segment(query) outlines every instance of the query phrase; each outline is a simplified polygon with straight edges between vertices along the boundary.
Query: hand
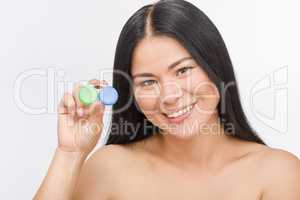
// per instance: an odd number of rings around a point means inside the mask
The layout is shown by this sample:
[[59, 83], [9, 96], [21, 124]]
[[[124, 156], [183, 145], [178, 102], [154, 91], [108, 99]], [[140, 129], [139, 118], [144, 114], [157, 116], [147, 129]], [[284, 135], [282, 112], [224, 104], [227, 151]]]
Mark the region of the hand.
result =
[[[61, 100], [58, 110], [58, 148], [64, 151], [78, 152], [86, 155], [90, 153], [97, 143], [100, 137], [103, 126], [103, 115], [105, 107], [101, 102], [97, 101], [92, 104], [88, 106], [81, 103], [79, 99], [79, 95], [80, 83], [76, 83], [72, 93], [65, 93]], [[95, 88], [99, 89], [108, 83], [105, 81], [101, 81], [94, 79], [89, 81], [90, 84], [94, 85]]]

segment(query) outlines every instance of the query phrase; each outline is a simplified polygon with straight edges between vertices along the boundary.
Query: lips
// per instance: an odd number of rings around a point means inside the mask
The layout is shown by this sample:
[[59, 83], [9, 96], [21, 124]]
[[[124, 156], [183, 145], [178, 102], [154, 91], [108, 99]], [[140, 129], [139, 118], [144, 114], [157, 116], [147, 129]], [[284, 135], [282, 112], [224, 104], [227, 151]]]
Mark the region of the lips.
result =
[[189, 109], [189, 108], [194, 106], [196, 104], [194, 103], [191, 104], [187, 106], [184, 106], [184, 107], [175, 111], [164, 112], [163, 114], [167, 116], [173, 115], [177, 113], [179, 113], [185, 110], [185, 109]]
[[165, 113], [163, 113], [166, 118], [167, 119], [169, 123], [179, 123], [183, 122], [186, 118], [188, 118], [194, 108], [195, 104], [195, 103], [191, 105], [184, 108], [183, 110], [189, 107], [191, 108], [185, 111], [186, 112], [182, 111], [178, 111], [182, 113], [178, 113], [174, 115], [171, 114], [171, 118], [169, 114], [169, 116]]

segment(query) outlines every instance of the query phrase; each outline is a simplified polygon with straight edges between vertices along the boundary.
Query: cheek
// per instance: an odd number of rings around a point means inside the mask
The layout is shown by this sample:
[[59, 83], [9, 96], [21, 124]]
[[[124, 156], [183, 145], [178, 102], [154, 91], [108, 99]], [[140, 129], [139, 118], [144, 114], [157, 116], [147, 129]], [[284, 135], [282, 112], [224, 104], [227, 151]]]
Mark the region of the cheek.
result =
[[202, 113], [206, 113], [210, 114], [215, 112], [217, 106], [220, 98], [218, 90], [214, 83], [204, 74], [202, 73], [194, 73], [192, 77], [190, 83], [191, 83], [190, 90], [191, 88], [191, 93], [196, 100], [197, 102], [197, 106], [199, 111], [202, 111]]
[[210, 114], [214, 114], [216, 110], [217, 106], [219, 102], [219, 94], [217, 90], [217, 88], [210, 86], [204, 86], [201, 88], [203, 89], [198, 92], [198, 99], [197, 108], [200, 109], [201, 113]]
[[141, 99], [137, 100], [137, 103], [139, 107], [141, 112], [145, 115], [146, 118], [154, 124], [154, 125], [159, 126], [159, 124], [160, 118], [158, 117], [160, 113], [158, 107], [159, 107], [158, 102], [156, 99], [150, 98], [139, 98]]
[[157, 97], [153, 96], [145, 96], [137, 95], [135, 96], [136, 102], [141, 111], [142, 112], [146, 115], [150, 115], [155, 114], [158, 112], [157, 105]]

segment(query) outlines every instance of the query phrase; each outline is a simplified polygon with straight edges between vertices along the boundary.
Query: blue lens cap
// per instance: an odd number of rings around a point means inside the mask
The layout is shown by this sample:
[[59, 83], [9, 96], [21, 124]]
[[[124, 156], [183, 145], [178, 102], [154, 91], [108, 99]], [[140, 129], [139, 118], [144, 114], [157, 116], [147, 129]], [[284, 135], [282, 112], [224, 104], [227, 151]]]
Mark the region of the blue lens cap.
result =
[[118, 93], [115, 88], [114, 88], [111, 86], [106, 86], [102, 88], [101, 88], [98, 94], [98, 100], [102, 102], [105, 105], [112, 105], [116, 103], [118, 99]]

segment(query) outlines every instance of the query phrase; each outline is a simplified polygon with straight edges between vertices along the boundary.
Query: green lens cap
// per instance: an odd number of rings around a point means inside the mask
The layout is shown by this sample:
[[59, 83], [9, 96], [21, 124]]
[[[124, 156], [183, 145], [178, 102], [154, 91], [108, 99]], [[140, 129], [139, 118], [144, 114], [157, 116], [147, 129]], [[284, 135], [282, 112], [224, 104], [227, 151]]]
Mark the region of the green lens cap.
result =
[[95, 102], [97, 99], [98, 92], [97, 91], [92, 85], [86, 84], [88, 85], [80, 86], [79, 95], [79, 100], [85, 105], [89, 105]]

